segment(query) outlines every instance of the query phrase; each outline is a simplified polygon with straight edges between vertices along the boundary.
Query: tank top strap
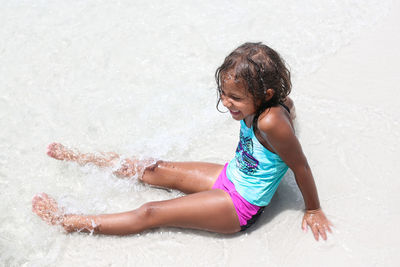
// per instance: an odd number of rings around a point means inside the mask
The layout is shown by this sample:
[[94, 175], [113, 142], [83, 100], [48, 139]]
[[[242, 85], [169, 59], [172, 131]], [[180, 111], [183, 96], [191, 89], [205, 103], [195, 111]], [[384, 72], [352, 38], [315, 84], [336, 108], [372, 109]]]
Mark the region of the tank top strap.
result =
[[279, 103], [281, 106], [287, 110], [290, 115], [290, 109], [287, 107], [289, 106], [287, 106], [283, 103]]

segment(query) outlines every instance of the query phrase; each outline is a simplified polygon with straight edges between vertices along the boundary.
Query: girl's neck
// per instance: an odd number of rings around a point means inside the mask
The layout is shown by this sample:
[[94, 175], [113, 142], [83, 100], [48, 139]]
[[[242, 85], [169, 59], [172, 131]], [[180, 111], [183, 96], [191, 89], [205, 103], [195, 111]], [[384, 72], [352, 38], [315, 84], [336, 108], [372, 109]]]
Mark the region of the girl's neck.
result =
[[253, 115], [250, 115], [243, 119], [243, 120], [245, 124], [248, 128], [252, 128], [250, 127], [252, 126], [255, 114], [251, 114]]

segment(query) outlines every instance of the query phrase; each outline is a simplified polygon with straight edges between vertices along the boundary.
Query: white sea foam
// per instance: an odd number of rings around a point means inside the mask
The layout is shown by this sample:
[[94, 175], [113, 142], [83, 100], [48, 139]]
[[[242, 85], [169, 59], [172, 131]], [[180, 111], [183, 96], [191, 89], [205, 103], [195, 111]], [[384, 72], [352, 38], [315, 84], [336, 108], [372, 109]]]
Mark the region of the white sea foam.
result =
[[[133, 155], [174, 160], [199, 160], [223, 163], [232, 157], [237, 141], [238, 125], [228, 117], [215, 111], [216, 98], [214, 72], [229, 52], [245, 41], [262, 41], [277, 49], [291, 66], [295, 81], [307, 76], [317, 69], [327, 57], [349, 42], [364, 28], [373, 24], [389, 10], [390, 1], [367, 0], [315, 1], [187, 1], [90, 1], [2, 1], [0, 12], [0, 143], [0, 261], [7, 266], [80, 265], [103, 266], [108, 264], [121, 265], [185, 265], [188, 258], [199, 265], [226, 266], [235, 255], [248, 256], [254, 264], [272, 265], [283, 262], [274, 257], [276, 249], [300, 249], [287, 238], [302, 238], [291, 222], [298, 220], [302, 201], [290, 173], [275, 200], [276, 205], [297, 210], [278, 214], [276, 210], [266, 212], [275, 219], [268, 224], [263, 223], [259, 230], [236, 238], [226, 239], [216, 234], [168, 229], [155, 230], [131, 237], [99, 237], [80, 234], [65, 235], [60, 229], [48, 226], [31, 213], [31, 197], [38, 192], [45, 192], [55, 197], [68, 212], [87, 213], [109, 213], [130, 210], [148, 201], [168, 199], [181, 194], [144, 186], [135, 179], [118, 179], [108, 170], [99, 170], [91, 166], [84, 167], [51, 159], [45, 153], [46, 144], [57, 141], [84, 151], [114, 151], [127, 156]], [[319, 120], [306, 126], [314, 131], [300, 129], [306, 148], [316, 153], [309, 158], [322, 166], [327, 165], [318, 159], [319, 145], [326, 142], [333, 146], [339, 141], [320, 129]], [[298, 96], [298, 106], [303, 118], [315, 119], [315, 109], [320, 116], [328, 108], [320, 102], [315, 105], [311, 98]], [[338, 233], [335, 241], [345, 248], [352, 245], [351, 237]], [[340, 167], [347, 168], [347, 153], [337, 149]], [[355, 172], [350, 178], [355, 187], [362, 184]], [[283, 200], [283, 192], [290, 192], [292, 196]], [[349, 135], [339, 128], [335, 134]], [[335, 200], [352, 196], [335, 195]], [[368, 191], [364, 186], [357, 196]], [[311, 109], [303, 108], [312, 101]], [[292, 236], [282, 237], [282, 231]], [[358, 123], [357, 130], [366, 125]], [[378, 121], [380, 113], [373, 113]], [[334, 205], [328, 197], [327, 205]], [[328, 107], [337, 106], [328, 101]], [[281, 241], [280, 246], [273, 243], [277, 240]], [[362, 149], [356, 143], [354, 149]]]

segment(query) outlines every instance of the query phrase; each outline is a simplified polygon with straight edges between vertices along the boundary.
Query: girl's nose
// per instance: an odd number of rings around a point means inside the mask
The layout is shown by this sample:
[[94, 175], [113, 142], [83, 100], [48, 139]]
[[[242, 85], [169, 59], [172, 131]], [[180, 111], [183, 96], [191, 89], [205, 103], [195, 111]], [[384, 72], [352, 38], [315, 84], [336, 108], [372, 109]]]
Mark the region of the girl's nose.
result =
[[229, 102], [228, 99], [225, 97], [221, 96], [221, 100], [223, 105], [228, 108], [231, 106], [230, 100]]

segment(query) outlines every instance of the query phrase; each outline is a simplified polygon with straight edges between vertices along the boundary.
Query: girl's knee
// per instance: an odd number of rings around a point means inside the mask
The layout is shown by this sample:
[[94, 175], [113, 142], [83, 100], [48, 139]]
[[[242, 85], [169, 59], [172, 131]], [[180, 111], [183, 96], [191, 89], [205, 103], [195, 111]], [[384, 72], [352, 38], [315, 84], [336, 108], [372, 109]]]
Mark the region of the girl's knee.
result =
[[149, 227], [150, 227], [154, 221], [157, 211], [157, 206], [156, 202], [149, 202], [144, 204], [136, 211], [138, 211], [137, 215], [139, 216], [141, 223], [145, 224], [147, 229]]
[[149, 202], [144, 204], [137, 209], [133, 211], [132, 216], [133, 214], [133, 218], [132, 223], [135, 224], [131, 226], [137, 229], [133, 232], [139, 232], [161, 226], [164, 224], [160, 222], [162, 222], [163, 212], [159, 212], [161, 208], [158, 202]]
[[151, 184], [154, 177], [157, 169], [158, 169], [161, 164], [164, 164], [164, 161], [160, 160], [158, 160], [151, 164], [150, 165], [145, 167], [143, 173], [139, 178], [142, 182], [149, 183]]
[[152, 164], [149, 165], [145, 167], [144, 172], [155, 172], [156, 169], [161, 165], [165, 163], [165, 162], [161, 160], [158, 160], [156, 161]]

